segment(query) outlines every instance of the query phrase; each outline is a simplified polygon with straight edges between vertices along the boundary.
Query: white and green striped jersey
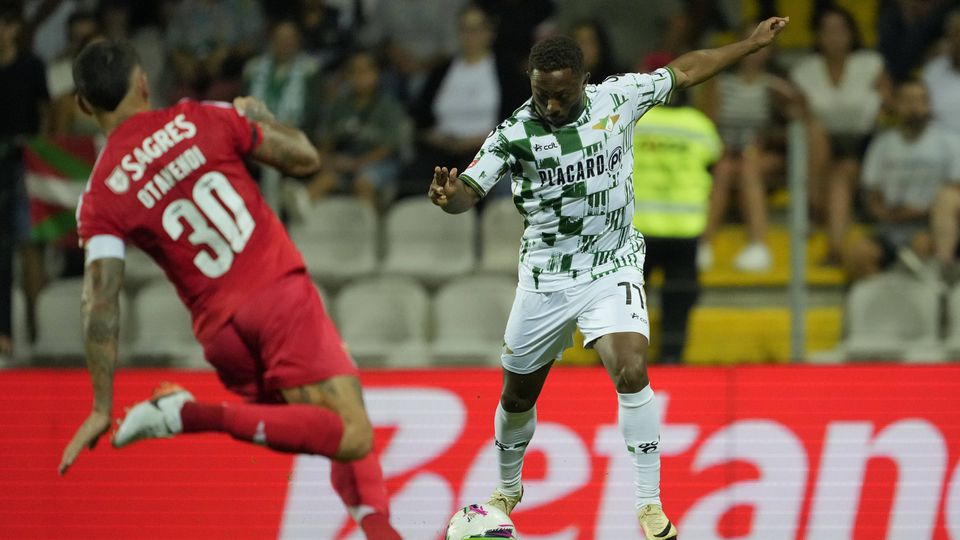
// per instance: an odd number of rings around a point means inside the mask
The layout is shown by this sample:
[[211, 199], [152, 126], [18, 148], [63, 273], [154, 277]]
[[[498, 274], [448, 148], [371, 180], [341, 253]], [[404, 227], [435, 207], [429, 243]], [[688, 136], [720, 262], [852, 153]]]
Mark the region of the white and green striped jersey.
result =
[[525, 290], [555, 291], [598, 278], [626, 266], [642, 268], [645, 249], [642, 237], [632, 226], [634, 204], [633, 187], [633, 130], [636, 122], [649, 108], [667, 101], [674, 86], [674, 75], [668, 67], [648, 74], [629, 73], [610, 77], [598, 85], [588, 85], [585, 90], [585, 107], [577, 121], [555, 129], [539, 118], [530, 99], [496, 128], [487, 138], [476, 157], [459, 178], [483, 197], [508, 171], [511, 176], [514, 201], [524, 219], [525, 228], [521, 242], [519, 264], [519, 286]]

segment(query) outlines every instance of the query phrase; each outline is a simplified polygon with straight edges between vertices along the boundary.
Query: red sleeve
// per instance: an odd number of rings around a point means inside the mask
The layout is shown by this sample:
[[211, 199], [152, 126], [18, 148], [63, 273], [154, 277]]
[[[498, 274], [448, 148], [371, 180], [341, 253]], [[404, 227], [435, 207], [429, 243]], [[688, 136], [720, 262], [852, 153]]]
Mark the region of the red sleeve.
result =
[[223, 126], [233, 144], [232, 145], [240, 155], [248, 155], [257, 148], [262, 141], [263, 135], [259, 125], [250, 121], [239, 114], [232, 104], [225, 102], [204, 102], [200, 105], [215, 124]]
[[76, 213], [78, 234], [81, 246], [85, 246], [89, 239], [98, 235], [111, 235], [125, 240], [125, 234], [114, 220], [109, 219], [109, 213], [101, 206], [96, 193], [92, 190], [88, 190], [80, 197]]

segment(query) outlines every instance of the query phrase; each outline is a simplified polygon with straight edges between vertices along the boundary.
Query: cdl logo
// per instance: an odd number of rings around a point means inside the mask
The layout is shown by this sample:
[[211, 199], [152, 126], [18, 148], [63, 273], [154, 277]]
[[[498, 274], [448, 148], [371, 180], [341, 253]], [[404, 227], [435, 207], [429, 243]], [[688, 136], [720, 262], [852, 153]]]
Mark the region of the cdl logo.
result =
[[[902, 538], [960, 538], [960, 473], [955, 405], [930, 418], [915, 416], [898, 406], [903, 415], [893, 421], [876, 389], [851, 389], [840, 399], [821, 400], [821, 411], [794, 407], [786, 395], [774, 391], [774, 376], [764, 385], [731, 390], [729, 382], [691, 369], [684, 384], [665, 384], [657, 393], [663, 417], [661, 439], [663, 504], [686, 538], [760, 540]], [[497, 479], [492, 419], [497, 397], [497, 374], [490, 373], [482, 385], [450, 384], [449, 374], [435, 372], [422, 376], [423, 386], [370, 386], [365, 395], [377, 431], [381, 460], [391, 493], [393, 520], [407, 539], [435, 540], [454, 509], [486, 499]], [[642, 538], [633, 509], [632, 467], [616, 422], [615, 398], [603, 376], [564, 371], [552, 375], [538, 409], [540, 420], [525, 463], [525, 498], [512, 516], [525, 540], [617, 539]], [[282, 538], [361, 538], [328, 482], [329, 466], [325, 459], [301, 456], [295, 462], [280, 532]], [[874, 410], [876, 418], [862, 417], [866, 410]], [[934, 411], [946, 402], [926, 407]]]

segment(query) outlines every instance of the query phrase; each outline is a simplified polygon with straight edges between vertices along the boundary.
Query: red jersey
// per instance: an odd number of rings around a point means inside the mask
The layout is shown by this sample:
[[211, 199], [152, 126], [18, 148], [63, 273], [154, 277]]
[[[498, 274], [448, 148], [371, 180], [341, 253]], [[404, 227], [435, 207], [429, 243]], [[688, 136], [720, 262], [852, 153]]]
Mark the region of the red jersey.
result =
[[132, 243], [150, 255], [165, 272], [192, 313], [194, 334], [203, 342], [209, 341], [251, 294], [286, 275], [305, 268], [301, 257], [279, 220], [264, 200], [241, 160], [263, 140], [260, 128], [239, 115], [231, 105], [184, 100], [172, 107], [137, 114], [125, 120], [112, 132], [95, 165], [77, 211], [79, 235], [83, 244], [96, 235], [111, 235]]

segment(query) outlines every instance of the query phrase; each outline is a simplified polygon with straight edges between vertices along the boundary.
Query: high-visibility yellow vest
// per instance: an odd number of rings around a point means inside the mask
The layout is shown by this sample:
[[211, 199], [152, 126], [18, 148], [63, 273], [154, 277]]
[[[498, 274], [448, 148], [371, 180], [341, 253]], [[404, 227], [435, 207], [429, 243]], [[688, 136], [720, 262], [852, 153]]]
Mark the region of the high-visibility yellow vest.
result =
[[719, 158], [723, 146], [713, 122], [697, 109], [686, 107], [657, 107], [647, 112], [636, 124], [634, 134], [634, 172], [633, 176], [635, 203], [634, 226], [643, 234], [651, 237], [686, 238], [699, 236], [705, 230], [712, 179], [708, 167]]

